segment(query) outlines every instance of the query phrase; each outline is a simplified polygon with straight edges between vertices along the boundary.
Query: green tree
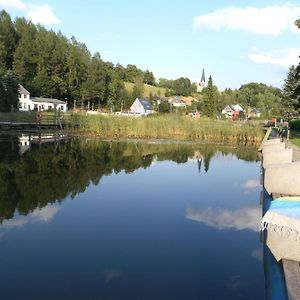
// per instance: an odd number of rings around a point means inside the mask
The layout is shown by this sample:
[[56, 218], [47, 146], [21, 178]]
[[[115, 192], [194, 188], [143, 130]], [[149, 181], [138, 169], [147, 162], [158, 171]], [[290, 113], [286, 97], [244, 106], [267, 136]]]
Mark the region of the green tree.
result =
[[132, 94], [132, 98], [134, 99], [142, 97], [144, 92], [144, 86], [143, 82], [140, 78], [136, 78], [135, 83], [133, 87]]
[[0, 10], [0, 69], [4, 70], [4, 71], [13, 69], [12, 68], [13, 62], [13, 54], [14, 54], [17, 42], [17, 35], [13, 24], [9, 15], [6, 11], [2, 10], [1, 12]]
[[203, 93], [203, 114], [211, 118], [216, 118], [217, 110], [217, 100], [218, 95], [217, 88], [213, 85], [213, 81], [211, 76], [209, 76], [207, 87], [203, 89], [202, 93]]
[[149, 85], [156, 86], [157, 84], [156, 85], [156, 80], [152, 72], [148, 70], [147, 69], [144, 73], [144, 83]]
[[28, 89], [32, 89], [32, 83], [33, 79], [36, 75], [37, 61], [37, 44], [36, 46], [37, 29], [35, 25], [23, 18], [17, 18], [15, 22], [15, 26], [18, 38], [18, 42], [13, 58], [14, 60], [13, 65], [13, 69], [14, 73], [22, 84]]
[[9, 112], [11, 109], [13, 106], [16, 110], [18, 106], [18, 84], [16, 79], [11, 71], [7, 71], [6, 75], [0, 77], [0, 111], [3, 112]]
[[287, 77], [284, 82], [283, 89], [282, 108], [282, 112], [284, 116], [289, 117], [293, 117], [299, 114], [299, 104], [300, 96], [298, 92], [298, 90], [300, 86], [300, 82], [298, 78], [297, 69], [295, 66], [291, 66], [288, 73]]
[[170, 111], [170, 103], [167, 101], [161, 101], [158, 107], [158, 111], [162, 113], [169, 113]]

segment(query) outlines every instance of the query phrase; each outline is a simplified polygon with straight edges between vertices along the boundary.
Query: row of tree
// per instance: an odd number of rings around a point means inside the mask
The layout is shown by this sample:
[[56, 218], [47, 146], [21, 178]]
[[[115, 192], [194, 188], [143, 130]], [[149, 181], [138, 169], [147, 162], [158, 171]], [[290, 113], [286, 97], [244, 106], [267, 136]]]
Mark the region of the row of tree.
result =
[[[130, 106], [135, 98], [142, 96], [145, 84], [156, 86], [157, 82], [152, 72], [148, 70], [143, 71], [131, 63], [125, 67], [121, 65], [103, 61], [99, 53], [91, 54], [84, 43], [78, 42], [74, 36], [69, 41], [61, 32], [57, 33], [51, 30], [46, 30], [43, 26], [35, 25], [24, 18], [16, 18], [13, 23], [7, 11], [1, 10], [0, 15], [0, 76], [5, 77], [10, 76], [7, 72], [12, 72], [15, 78], [19, 82], [35, 96], [51, 97], [66, 100], [71, 108], [75, 99], [78, 104], [91, 105], [119, 109], [121, 105], [125, 108]], [[181, 78], [167, 82], [162, 80], [160, 86], [167, 87], [167, 94], [188, 96], [195, 91], [195, 86], [193, 86], [188, 78]], [[135, 83], [132, 91], [126, 90], [124, 82]]]
[[164, 78], [160, 78], [159, 81], [159, 86], [165, 88], [166, 88], [166, 96], [180, 95], [181, 96], [189, 96], [197, 92], [197, 87], [195, 83], [191, 83], [190, 79], [181, 77], [175, 80], [169, 80]]
[[[7, 11], [1, 10], [0, 15], [0, 64], [1, 86], [5, 85], [3, 78], [10, 77], [10, 71], [14, 74], [16, 80], [29, 90], [33, 96], [41, 96], [57, 98], [63, 100], [68, 100], [70, 107], [75, 99], [80, 102], [104, 106], [118, 106], [122, 103], [128, 106], [133, 96], [140, 95], [143, 91], [142, 84], [156, 85], [156, 80], [152, 72], [148, 70], [144, 72], [135, 66], [130, 64], [124, 67], [119, 64], [115, 66], [111, 63], [103, 61], [99, 53], [91, 54], [85, 44], [79, 42], [73, 37], [69, 40], [59, 32], [50, 31], [39, 25], [37, 26], [23, 18], [16, 18], [13, 23]], [[133, 90], [134, 95], [127, 91], [124, 84], [125, 81], [134, 83], [138, 86]]]

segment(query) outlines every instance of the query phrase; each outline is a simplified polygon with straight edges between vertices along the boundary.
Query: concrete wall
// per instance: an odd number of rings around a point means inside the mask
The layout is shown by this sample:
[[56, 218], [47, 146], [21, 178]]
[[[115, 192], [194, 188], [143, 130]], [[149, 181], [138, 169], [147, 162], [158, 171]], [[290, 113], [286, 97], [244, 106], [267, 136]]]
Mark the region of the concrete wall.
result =
[[295, 162], [280, 164], [269, 165], [265, 170], [264, 179], [264, 185], [269, 194], [273, 193], [277, 193], [287, 195], [300, 196], [300, 161]]
[[287, 148], [288, 149], [269, 151], [265, 152], [263, 156], [263, 166], [265, 169], [270, 165], [286, 163], [290, 163], [292, 162], [293, 154], [293, 149]]

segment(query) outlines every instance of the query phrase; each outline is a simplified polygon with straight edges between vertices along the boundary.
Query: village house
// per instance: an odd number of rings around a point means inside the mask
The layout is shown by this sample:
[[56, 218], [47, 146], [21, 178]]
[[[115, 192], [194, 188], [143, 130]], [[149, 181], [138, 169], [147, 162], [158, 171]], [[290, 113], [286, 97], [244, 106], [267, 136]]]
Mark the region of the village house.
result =
[[239, 113], [244, 112], [244, 109], [238, 104], [234, 104], [236, 105], [228, 105], [222, 110], [222, 114], [226, 117], [224, 118], [236, 118], [241, 114]]
[[43, 111], [55, 109], [65, 112], [67, 111], [67, 103], [63, 101], [57, 99], [40, 97], [30, 97], [30, 92], [29, 92], [21, 85], [19, 85], [19, 111], [31, 111], [29, 110]]
[[170, 104], [174, 107], [181, 108], [186, 108], [187, 105], [185, 101], [184, 102], [181, 96], [176, 96], [170, 100]]
[[261, 111], [258, 109], [254, 108], [249, 112], [248, 117], [249, 119], [254, 118], [259, 118], [261, 115]]
[[136, 98], [136, 99], [133, 103], [130, 108], [130, 112], [136, 115], [146, 116], [147, 115], [155, 113], [152, 105], [147, 99], [140, 98]]

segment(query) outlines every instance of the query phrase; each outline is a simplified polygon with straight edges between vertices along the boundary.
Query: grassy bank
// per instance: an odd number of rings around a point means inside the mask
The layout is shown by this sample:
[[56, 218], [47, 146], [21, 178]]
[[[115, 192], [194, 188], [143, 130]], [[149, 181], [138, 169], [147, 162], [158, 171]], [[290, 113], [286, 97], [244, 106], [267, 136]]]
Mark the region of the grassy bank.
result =
[[[165, 96], [166, 90], [165, 88], [152, 86], [145, 84], [144, 83], [144, 88], [143, 97], [149, 97], [151, 93], [153, 95], [158, 94], [156, 95], [160, 94], [161, 96]], [[125, 82], [125, 89], [126, 87], [127, 91], [132, 92], [134, 85], [133, 83], [129, 82]]]
[[259, 142], [263, 136], [262, 128], [258, 126], [246, 124], [238, 124], [230, 121], [214, 120], [203, 118], [196, 119], [184, 116], [165, 115], [146, 117], [132, 117], [112, 116], [90, 115], [86, 117], [78, 115], [76, 117], [76, 123], [80, 123], [79, 133], [111, 138], [152, 138], [165, 139], [188, 140], [232, 141], [243, 142]]
[[300, 148], [300, 131], [296, 132], [292, 132], [290, 141], [295, 145]]

